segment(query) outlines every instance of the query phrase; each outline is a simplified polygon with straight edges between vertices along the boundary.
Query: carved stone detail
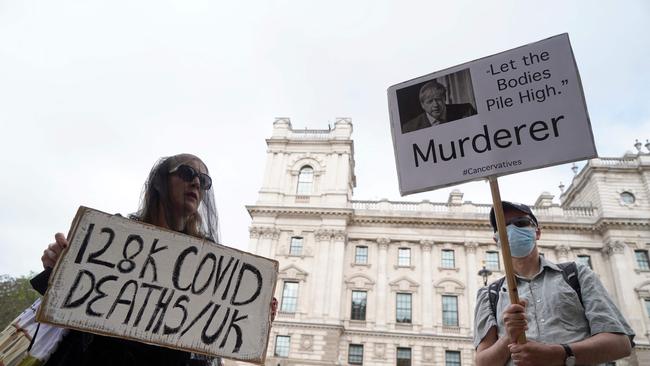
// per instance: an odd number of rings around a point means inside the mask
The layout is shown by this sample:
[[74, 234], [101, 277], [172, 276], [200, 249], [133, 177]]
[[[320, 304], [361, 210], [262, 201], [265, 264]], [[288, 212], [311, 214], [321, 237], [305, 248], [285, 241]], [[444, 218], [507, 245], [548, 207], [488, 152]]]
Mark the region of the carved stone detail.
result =
[[332, 231], [330, 230], [324, 229], [320, 229], [315, 231], [315, 235], [318, 241], [327, 241], [331, 239], [332, 237]]
[[420, 242], [421, 247], [424, 252], [431, 252], [432, 248], [434, 244], [434, 241], [430, 239], [421, 239]]
[[303, 334], [301, 336], [300, 348], [304, 351], [311, 351], [313, 348], [313, 335], [309, 335]]
[[477, 242], [465, 242], [464, 245], [467, 253], [476, 253], [476, 251], [479, 245]]
[[612, 240], [605, 245], [602, 250], [603, 253], [610, 256], [616, 254], [623, 254], [625, 248], [625, 244], [623, 242], [616, 240]]
[[378, 239], [377, 237], [377, 242], [379, 245], [379, 249], [382, 250], [386, 250], [388, 247], [389, 242], [390, 244], [390, 239], [387, 237], [379, 237]]
[[333, 235], [335, 241], [345, 241], [345, 240], [347, 236], [347, 232], [343, 230], [336, 230], [332, 232], [332, 236]]
[[386, 344], [382, 343], [375, 343], [374, 346], [374, 358], [379, 359], [385, 359], [386, 348]]
[[260, 238], [258, 237], [267, 238], [278, 239], [280, 234], [280, 230], [276, 228], [268, 227], [264, 227], [254, 226], [249, 228], [249, 234], [250, 238]]
[[555, 246], [555, 250], [559, 258], [560, 257], [568, 257], [568, 255], [571, 249], [571, 247], [565, 244], [559, 244]]

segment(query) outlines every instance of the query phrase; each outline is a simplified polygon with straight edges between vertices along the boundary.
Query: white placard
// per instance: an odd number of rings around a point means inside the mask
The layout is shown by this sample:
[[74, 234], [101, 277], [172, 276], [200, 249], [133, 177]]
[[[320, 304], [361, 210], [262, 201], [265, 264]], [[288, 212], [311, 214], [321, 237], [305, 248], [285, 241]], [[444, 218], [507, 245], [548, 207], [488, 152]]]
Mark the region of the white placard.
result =
[[598, 156], [597, 155], [579, 75], [567, 33], [561, 34], [538, 42], [456, 66], [392, 86], [388, 90], [390, 120], [401, 195], [424, 191], [491, 176], [499, 176]]
[[221, 356], [260, 364], [264, 362], [270, 327], [270, 308], [277, 276], [278, 262], [193, 237], [80, 206], [69, 235], [69, 246], [57, 263], [39, 313], [39, 321], [100, 334], [139, 341], [204, 354]]

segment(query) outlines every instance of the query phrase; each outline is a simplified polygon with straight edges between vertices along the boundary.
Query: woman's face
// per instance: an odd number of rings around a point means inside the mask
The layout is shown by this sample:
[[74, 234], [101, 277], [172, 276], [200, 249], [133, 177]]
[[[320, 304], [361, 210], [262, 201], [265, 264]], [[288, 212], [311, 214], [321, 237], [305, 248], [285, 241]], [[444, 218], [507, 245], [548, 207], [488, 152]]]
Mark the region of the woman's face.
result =
[[[194, 176], [190, 181], [185, 181], [177, 171], [170, 174], [169, 179], [169, 183], [172, 208], [175, 214], [180, 216], [186, 218], [197, 212], [200, 203], [203, 197], [203, 191], [200, 187], [200, 181], [198, 176]], [[200, 159], [196, 158], [192, 158], [182, 162], [177, 166], [186, 165], [192, 168], [198, 173], [202, 173], [207, 174], [207, 169]]]

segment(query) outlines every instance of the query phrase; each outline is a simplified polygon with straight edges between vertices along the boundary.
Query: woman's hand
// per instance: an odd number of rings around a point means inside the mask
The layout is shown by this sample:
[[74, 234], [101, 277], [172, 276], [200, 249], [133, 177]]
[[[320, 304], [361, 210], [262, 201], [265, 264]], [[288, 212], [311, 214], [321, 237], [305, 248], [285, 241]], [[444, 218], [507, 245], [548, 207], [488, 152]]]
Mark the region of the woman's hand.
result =
[[47, 249], [45, 249], [41, 260], [44, 268], [52, 268], [54, 267], [64, 248], [68, 247], [68, 242], [65, 237], [63, 233], [55, 233], [55, 242], [48, 245]]

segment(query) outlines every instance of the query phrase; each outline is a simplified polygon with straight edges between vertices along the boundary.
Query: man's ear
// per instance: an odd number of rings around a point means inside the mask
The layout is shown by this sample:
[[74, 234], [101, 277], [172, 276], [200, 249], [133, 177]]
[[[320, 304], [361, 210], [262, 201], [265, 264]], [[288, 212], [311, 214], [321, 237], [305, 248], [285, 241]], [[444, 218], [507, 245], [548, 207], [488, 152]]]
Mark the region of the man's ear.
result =
[[536, 240], [539, 240], [541, 236], [541, 230], [538, 226], [536, 229]]

